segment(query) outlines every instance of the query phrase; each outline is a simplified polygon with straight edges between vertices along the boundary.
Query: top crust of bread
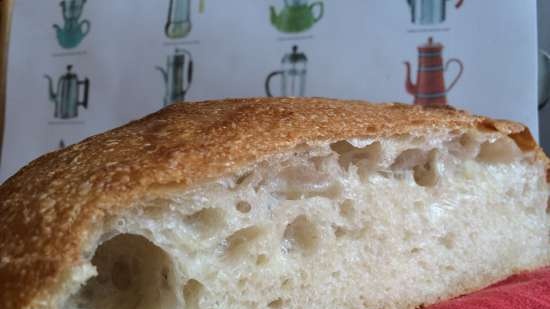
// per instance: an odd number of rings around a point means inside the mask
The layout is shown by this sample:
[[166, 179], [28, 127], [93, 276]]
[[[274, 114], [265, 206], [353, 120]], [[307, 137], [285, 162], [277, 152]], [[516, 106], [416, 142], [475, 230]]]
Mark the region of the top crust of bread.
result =
[[511, 137], [524, 152], [535, 151], [537, 159], [546, 162], [547, 158], [524, 126], [515, 122], [493, 120], [446, 107], [425, 107], [400, 104], [373, 104], [357, 101], [346, 101], [316, 98], [251, 98], [213, 101], [172, 105], [146, 117], [105, 133], [94, 136], [67, 148], [44, 155], [23, 168], [0, 187], [0, 308], [40, 307], [40, 301], [49, 298], [50, 287], [61, 281], [70, 267], [78, 264], [83, 244], [93, 229], [93, 223], [107, 215], [114, 215], [132, 205], [132, 201], [172, 188], [189, 188], [240, 169], [272, 155], [290, 150], [301, 144], [312, 144], [354, 138], [377, 138], [415, 132], [422, 133], [432, 129], [471, 129], [500, 132]]

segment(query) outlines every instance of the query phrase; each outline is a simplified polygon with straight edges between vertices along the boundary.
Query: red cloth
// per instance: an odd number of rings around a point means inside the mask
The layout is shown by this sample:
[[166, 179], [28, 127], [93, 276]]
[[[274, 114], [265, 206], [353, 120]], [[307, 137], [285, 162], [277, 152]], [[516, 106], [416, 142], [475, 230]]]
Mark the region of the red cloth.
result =
[[483, 290], [464, 296], [428, 307], [430, 309], [550, 309], [550, 268], [544, 268], [537, 271], [515, 275], [501, 282], [491, 286]]

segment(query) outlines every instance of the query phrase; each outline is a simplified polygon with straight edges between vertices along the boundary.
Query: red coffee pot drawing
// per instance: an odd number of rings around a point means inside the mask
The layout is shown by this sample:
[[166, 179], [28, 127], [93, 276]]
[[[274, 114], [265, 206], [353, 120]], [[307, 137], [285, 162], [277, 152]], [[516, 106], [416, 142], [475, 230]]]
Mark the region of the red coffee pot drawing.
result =
[[[406, 69], [406, 91], [415, 96], [414, 104], [427, 105], [447, 105], [446, 95], [455, 85], [461, 76], [463, 71], [463, 65], [461, 61], [457, 59], [449, 59], [444, 65], [442, 55], [443, 45], [439, 43], [434, 43], [430, 36], [427, 43], [418, 47], [419, 56], [418, 60], [417, 81], [416, 85], [411, 82], [411, 63], [405, 61]], [[459, 65], [459, 72], [451, 83], [447, 89], [445, 86], [444, 77], [444, 73], [453, 62]]]

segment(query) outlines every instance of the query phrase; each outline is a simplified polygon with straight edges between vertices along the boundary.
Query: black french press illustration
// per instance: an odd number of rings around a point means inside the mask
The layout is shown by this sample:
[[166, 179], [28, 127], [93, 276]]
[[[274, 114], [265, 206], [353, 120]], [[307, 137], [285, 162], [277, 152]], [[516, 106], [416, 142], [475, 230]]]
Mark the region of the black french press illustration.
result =
[[305, 94], [307, 67], [307, 56], [302, 52], [298, 52], [298, 46], [294, 45], [291, 52], [284, 55], [281, 61], [281, 69], [271, 72], [267, 77], [265, 81], [265, 89], [267, 97], [272, 97], [273, 95], [271, 85], [274, 77], [279, 76], [280, 78], [280, 93], [274, 96], [304, 96]]

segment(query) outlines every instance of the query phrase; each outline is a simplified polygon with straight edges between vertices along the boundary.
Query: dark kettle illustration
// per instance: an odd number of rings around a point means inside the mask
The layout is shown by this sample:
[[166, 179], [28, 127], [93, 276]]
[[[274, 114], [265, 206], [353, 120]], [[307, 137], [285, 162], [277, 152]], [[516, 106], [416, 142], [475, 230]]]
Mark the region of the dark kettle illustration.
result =
[[281, 70], [278, 70], [270, 73], [265, 80], [265, 89], [267, 97], [272, 97], [271, 85], [272, 79], [276, 76], [280, 76], [280, 96], [304, 96], [305, 92], [307, 69], [307, 58], [305, 54], [301, 52], [298, 52], [298, 46], [292, 46], [292, 52], [287, 54], [283, 57], [281, 62], [282, 66]]
[[[407, 0], [411, 13], [411, 19], [412, 23], [424, 25], [436, 24], [441, 23], [445, 21], [446, 17], [447, 8], [446, 8], [448, 0]], [[455, 8], [459, 9], [462, 5], [464, 0], [457, 0], [455, 4]]]
[[[55, 107], [54, 112], [54, 118], [69, 119], [78, 117], [78, 107], [81, 106], [87, 109], [88, 105], [89, 85], [89, 79], [79, 80], [77, 75], [71, 72], [72, 66], [68, 64], [67, 69], [67, 73], [60, 77], [57, 83], [57, 92], [54, 92], [52, 79], [49, 75], [45, 75], [49, 83], [49, 100], [54, 103]], [[83, 92], [82, 101], [79, 101], [81, 91], [81, 87]]]
[[193, 74], [193, 60], [189, 51], [182, 49], [176, 49], [173, 55], [167, 57], [166, 69], [159, 66], [155, 67], [161, 72], [166, 88], [166, 93], [164, 99], [164, 106], [168, 105], [177, 101], [183, 101], [187, 92], [191, 86]]
[[[191, 0], [170, 0], [169, 4], [167, 20], [165, 26], [165, 35], [169, 38], [173, 39], [182, 38], [186, 36], [190, 33], [192, 27], [190, 15], [191, 11]], [[204, 11], [204, 0], [200, 0], [199, 5], [199, 13]]]
[[[461, 61], [457, 59], [449, 59], [444, 65], [442, 55], [443, 45], [438, 43], [434, 43], [430, 36], [427, 43], [418, 47], [419, 58], [418, 59], [417, 82], [416, 86], [411, 80], [411, 63], [405, 61], [406, 69], [406, 91], [414, 96], [414, 104], [427, 105], [447, 105], [446, 95], [455, 85], [461, 77], [463, 70], [463, 65]], [[451, 63], [456, 63], [459, 67], [459, 72], [451, 83], [447, 89], [445, 86], [444, 77], [444, 73], [448, 68]]]
[[540, 49], [538, 52], [538, 109], [540, 110], [547, 106], [547, 105], [550, 100], [550, 54]]
[[281, 11], [277, 14], [275, 7], [271, 6], [270, 9], [270, 19], [273, 26], [282, 32], [291, 33], [295, 33], [304, 31], [310, 28], [321, 19], [324, 13], [324, 6], [323, 2], [314, 2], [309, 5], [307, 0], [284, 0], [284, 6]]
[[68, 49], [78, 46], [85, 36], [89, 33], [91, 25], [87, 19], [80, 21], [79, 20], [82, 14], [83, 8], [87, 0], [63, 0], [60, 4], [64, 21], [64, 26], [62, 27], [56, 24], [52, 25], [56, 31], [57, 40], [62, 47]]

